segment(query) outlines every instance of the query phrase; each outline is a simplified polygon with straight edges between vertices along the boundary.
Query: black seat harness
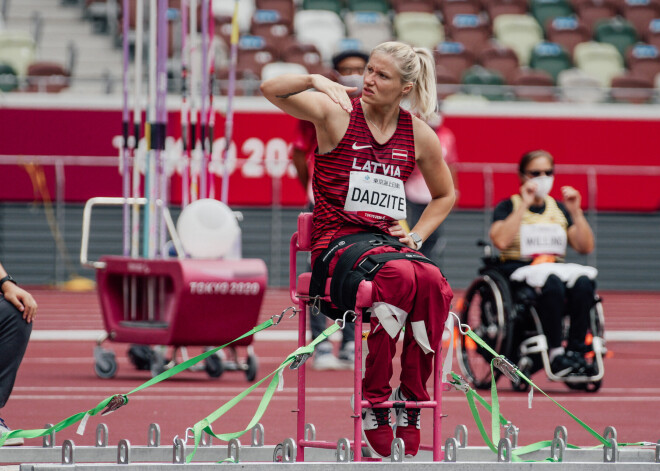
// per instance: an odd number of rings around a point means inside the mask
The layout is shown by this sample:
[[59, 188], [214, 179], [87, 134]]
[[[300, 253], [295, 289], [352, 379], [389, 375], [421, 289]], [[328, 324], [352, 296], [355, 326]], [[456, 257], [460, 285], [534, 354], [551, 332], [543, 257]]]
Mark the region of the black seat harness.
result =
[[[349, 235], [334, 240], [319, 256], [313, 266], [309, 293], [311, 297], [323, 297], [325, 293], [325, 287], [328, 276], [330, 263], [339, 249], [348, 247], [339, 258], [331, 279], [330, 292], [330, 297], [336, 308], [329, 302], [321, 301], [321, 310], [325, 316], [335, 319], [341, 319], [345, 311], [354, 310], [359, 285], [362, 280], [371, 281], [386, 262], [399, 259], [405, 259], [433, 264], [435, 263], [423, 255], [417, 252], [400, 252], [404, 248], [409, 248], [400, 242], [396, 237], [381, 233], [367, 233], [363, 232]], [[357, 264], [364, 253], [376, 247], [384, 245], [395, 247], [399, 252], [392, 252], [368, 255]]]

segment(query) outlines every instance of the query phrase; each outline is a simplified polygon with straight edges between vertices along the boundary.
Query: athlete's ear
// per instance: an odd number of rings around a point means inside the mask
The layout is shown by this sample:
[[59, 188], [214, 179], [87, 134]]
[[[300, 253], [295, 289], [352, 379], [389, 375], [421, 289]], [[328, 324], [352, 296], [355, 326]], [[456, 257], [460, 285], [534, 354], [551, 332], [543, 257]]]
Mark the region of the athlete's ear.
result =
[[402, 94], [403, 96], [407, 95], [411, 91], [413, 87], [413, 83], [412, 82], [408, 82], [403, 88], [402, 90]]

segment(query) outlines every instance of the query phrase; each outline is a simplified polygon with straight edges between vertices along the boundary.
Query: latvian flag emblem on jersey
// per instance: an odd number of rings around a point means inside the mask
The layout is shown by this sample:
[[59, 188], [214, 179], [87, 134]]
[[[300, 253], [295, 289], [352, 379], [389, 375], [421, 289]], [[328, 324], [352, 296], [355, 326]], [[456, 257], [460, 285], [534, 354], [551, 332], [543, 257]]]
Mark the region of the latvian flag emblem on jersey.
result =
[[392, 149], [392, 159], [397, 160], [401, 160], [406, 161], [407, 159], [407, 151], [405, 150], [396, 149]]

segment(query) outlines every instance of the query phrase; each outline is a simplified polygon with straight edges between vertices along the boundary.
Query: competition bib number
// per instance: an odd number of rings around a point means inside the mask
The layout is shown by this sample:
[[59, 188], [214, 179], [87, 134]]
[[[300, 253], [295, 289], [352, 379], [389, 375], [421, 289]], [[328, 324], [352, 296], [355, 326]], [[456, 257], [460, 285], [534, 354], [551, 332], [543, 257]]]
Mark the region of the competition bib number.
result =
[[353, 212], [359, 215], [378, 220], [389, 218], [399, 220], [406, 218], [406, 204], [404, 184], [400, 179], [383, 175], [365, 172], [350, 171], [349, 187], [344, 209], [349, 212]]
[[532, 257], [536, 255], [547, 254], [564, 256], [566, 252], [567, 238], [566, 232], [559, 224], [522, 224], [520, 231], [520, 240], [521, 256], [526, 257]]

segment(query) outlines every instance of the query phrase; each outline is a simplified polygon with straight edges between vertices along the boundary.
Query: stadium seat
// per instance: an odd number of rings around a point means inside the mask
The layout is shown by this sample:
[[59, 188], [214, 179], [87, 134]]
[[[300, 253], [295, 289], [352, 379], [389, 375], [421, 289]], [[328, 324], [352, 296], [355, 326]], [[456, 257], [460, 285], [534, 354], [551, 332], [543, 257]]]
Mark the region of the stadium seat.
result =
[[481, 95], [474, 95], [462, 92], [458, 92], [447, 96], [444, 100], [444, 103], [469, 103], [471, 107], [475, 105], [487, 105], [489, 101], [487, 98]]
[[481, 5], [475, 0], [444, 0], [441, 9], [444, 25], [451, 25], [455, 16], [464, 14], [471, 15], [478, 15], [481, 11]]
[[457, 42], [440, 42], [434, 50], [434, 57], [437, 65], [443, 67], [450, 74], [454, 76], [459, 80], [462, 76], [464, 71], [476, 63], [476, 59], [473, 53], [465, 48], [464, 44]]
[[603, 87], [599, 79], [582, 70], [575, 68], [560, 71], [557, 81], [562, 96], [562, 100], [575, 103], [599, 103], [605, 101], [607, 97], [607, 89]]
[[407, 12], [434, 13], [435, 8], [435, 4], [434, 0], [400, 0], [398, 1], [392, 1], [392, 8], [395, 14]]
[[250, 76], [259, 77], [263, 66], [275, 60], [277, 55], [272, 48], [268, 46], [264, 38], [260, 36], [245, 35], [240, 37], [238, 45], [237, 64], [237, 71]]
[[526, 14], [528, 11], [528, 2], [525, 0], [488, 0], [485, 4], [485, 9], [492, 21], [498, 16], [504, 14]]
[[651, 21], [650, 22], [647, 29], [645, 34], [646, 42], [652, 45], [654, 45], [660, 49], [660, 17]]
[[637, 33], [633, 25], [627, 21], [617, 17], [609, 20], [602, 20], [596, 24], [594, 35], [594, 39], [599, 42], [613, 44], [622, 56], [624, 58], [628, 49], [637, 42]]
[[542, 27], [545, 31], [549, 21], [557, 17], [565, 17], [573, 14], [573, 9], [568, 0], [530, 0], [530, 12]]
[[70, 74], [61, 63], [46, 61], [38, 61], [29, 65], [27, 71], [27, 91], [32, 92], [57, 93], [70, 86]]
[[632, 74], [648, 78], [653, 81], [660, 72], [660, 55], [659, 50], [656, 46], [647, 44], [639, 43], [628, 50], [626, 57], [626, 62]]
[[530, 15], [516, 15], [504, 14], [495, 18], [493, 22], [493, 31], [495, 36], [502, 44], [510, 47], [516, 52], [521, 65], [528, 65], [533, 47], [543, 39], [543, 32], [537, 21]]
[[483, 50], [477, 57], [479, 63], [485, 68], [499, 73], [503, 77], [505, 84], [510, 84], [519, 72], [519, 60], [514, 50], [508, 47], [499, 45], [491, 45]]
[[572, 66], [570, 57], [567, 51], [558, 44], [549, 42], [541, 42], [534, 47], [530, 60], [530, 68], [538, 70], [542, 70], [548, 73], [552, 78], [556, 82], [558, 76], [561, 71], [571, 68]]
[[563, 47], [569, 54], [572, 58], [573, 51], [576, 45], [582, 42], [591, 40], [591, 34], [589, 29], [584, 22], [577, 17], [573, 16], [569, 17], [555, 17], [548, 25], [546, 32], [547, 37], [550, 42], [556, 43]]
[[517, 99], [521, 101], [548, 102], [553, 102], [557, 100], [556, 96], [553, 77], [548, 73], [542, 70], [526, 69], [520, 70], [511, 83], [514, 87], [514, 93]]
[[[248, 32], [250, 28], [252, 18], [257, 8], [254, 0], [241, 0], [240, 8], [238, 10], [238, 18], [239, 30], [243, 33]], [[212, 11], [214, 18], [223, 17], [232, 17], [234, 12], [235, 3], [234, 0], [212, 0]]]
[[640, 34], [644, 31], [646, 31], [651, 20], [656, 18], [660, 18], [660, 0], [625, 0], [621, 6], [621, 11], [624, 18], [631, 23]]
[[622, 74], [624, 70], [622, 57], [616, 47], [611, 44], [591, 41], [578, 44], [574, 51], [574, 62], [577, 67], [598, 79], [602, 87], [609, 87], [612, 77]]
[[436, 64], [436, 72], [437, 94], [439, 100], [443, 100], [448, 96], [460, 90], [460, 78], [456, 76], [454, 72], [440, 64]]
[[479, 65], [476, 65], [465, 71], [461, 81], [466, 86], [464, 89], [467, 93], [472, 94], [481, 95], [492, 101], [501, 101], [506, 99], [506, 95], [502, 87], [504, 84], [504, 79], [499, 73], [486, 69]]
[[654, 84], [653, 80], [646, 77], [629, 74], [623, 74], [612, 78], [610, 94], [612, 100], [616, 102], [621, 102], [637, 104], [641, 104], [650, 102], [654, 94], [653, 88]]
[[418, 47], [424, 47], [433, 50], [437, 44], [444, 40], [445, 34], [443, 26], [440, 21], [434, 14], [418, 12], [403, 12], [395, 15], [393, 24], [395, 33], [398, 40], [412, 45]]
[[34, 62], [36, 54], [36, 45], [32, 36], [26, 31], [19, 31], [5, 30], [0, 32], [0, 61], [9, 64], [16, 73], [18, 77], [22, 77], [26, 75], [29, 64]]
[[252, 35], [263, 37], [268, 45], [274, 49], [278, 59], [285, 47], [293, 38], [293, 32], [292, 25], [276, 10], [257, 10], [253, 16], [250, 31]]
[[349, 10], [353, 12], [376, 12], [385, 15], [389, 13], [390, 7], [389, 3], [385, 0], [348, 0], [347, 5]]
[[266, 80], [285, 74], [307, 74], [308, 70], [301, 64], [296, 63], [278, 62], [274, 62], [267, 64], [262, 68], [261, 75], [261, 80]]
[[4, 62], [0, 62], [0, 91], [5, 92], [10, 92], [16, 90], [18, 87], [18, 78], [16, 73], [12, 66]]
[[323, 63], [323, 59], [320, 52], [315, 45], [308, 43], [302, 43], [295, 41], [288, 45], [282, 53], [281, 58], [283, 62], [296, 63], [303, 65], [311, 73], [319, 73], [323, 74], [326, 68]]
[[388, 16], [380, 12], [368, 12], [358, 11], [354, 12], [348, 11], [344, 18], [348, 37], [359, 39], [362, 44], [362, 49], [367, 52], [380, 43], [391, 40], [393, 36], [392, 31], [392, 26]]
[[293, 21], [295, 14], [295, 6], [292, 0], [256, 0], [256, 8], [264, 10], [276, 10], [280, 14], [281, 18], [289, 24], [292, 29], [293, 27]]
[[581, 21], [588, 27], [591, 36], [598, 21], [615, 17], [617, 13], [617, 7], [616, 0], [575, 0], [574, 4], [576, 12]]
[[342, 4], [341, 0], [303, 0], [302, 6], [304, 10], [325, 10], [330, 11], [340, 16], [342, 8]]
[[345, 37], [345, 26], [340, 16], [332, 11], [324, 10], [302, 10], [297, 13], [294, 19], [294, 29], [296, 37], [299, 42], [314, 44], [321, 54], [321, 56], [326, 63], [330, 61], [336, 50], [336, 46], [339, 40]]
[[462, 43], [466, 49], [476, 54], [487, 46], [491, 37], [490, 26], [482, 16], [470, 14], [459, 14], [454, 16], [452, 22], [447, 28], [447, 35], [454, 41]]

